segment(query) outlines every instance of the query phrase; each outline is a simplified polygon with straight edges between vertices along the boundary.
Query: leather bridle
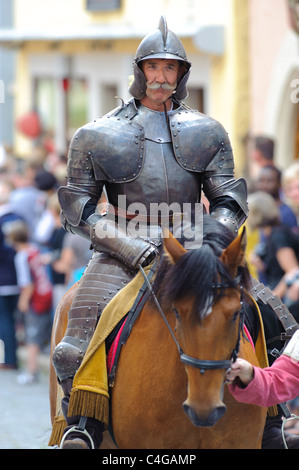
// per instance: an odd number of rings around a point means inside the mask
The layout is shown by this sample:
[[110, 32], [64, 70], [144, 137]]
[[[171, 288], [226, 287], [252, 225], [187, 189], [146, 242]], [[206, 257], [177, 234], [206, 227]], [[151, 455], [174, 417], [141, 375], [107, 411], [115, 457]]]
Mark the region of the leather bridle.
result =
[[[231, 354], [230, 360], [204, 360], [192, 357], [184, 353], [181, 348], [173, 332], [156, 296], [148, 279], [141, 265], [139, 265], [139, 268], [149, 289], [157, 307], [173, 338], [178, 350], [180, 357], [180, 359], [185, 365], [200, 369], [201, 374], [204, 374], [206, 370], [211, 370], [224, 369], [229, 372], [232, 363], [236, 361], [239, 353], [241, 334], [243, 331], [244, 321], [243, 296], [243, 289], [240, 285], [240, 281], [239, 276], [236, 280], [236, 287], [239, 287], [241, 292], [241, 308], [238, 315], [239, 319], [238, 335], [236, 344]], [[211, 289], [223, 289], [233, 287], [228, 284], [213, 284]], [[177, 319], [179, 317], [177, 310], [173, 307]]]

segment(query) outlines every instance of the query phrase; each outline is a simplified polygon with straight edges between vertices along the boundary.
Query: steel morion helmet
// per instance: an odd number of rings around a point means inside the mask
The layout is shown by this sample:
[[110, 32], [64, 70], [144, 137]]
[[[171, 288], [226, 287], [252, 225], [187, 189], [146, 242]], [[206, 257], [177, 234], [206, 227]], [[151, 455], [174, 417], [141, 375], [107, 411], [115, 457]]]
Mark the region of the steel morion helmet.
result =
[[188, 95], [186, 85], [189, 77], [191, 64], [187, 59], [185, 50], [182, 43], [175, 33], [169, 30], [168, 31], [166, 20], [163, 15], [160, 20], [158, 29], [146, 36], [141, 42], [137, 50], [133, 65], [134, 69], [134, 79], [129, 89], [130, 92], [135, 98], [140, 99], [145, 96], [146, 86], [146, 79], [140, 67], [140, 62], [144, 60], [152, 58], [169, 59], [175, 59], [183, 62], [185, 66], [186, 70], [178, 82], [177, 88], [174, 93], [174, 98], [178, 101], [185, 99]]

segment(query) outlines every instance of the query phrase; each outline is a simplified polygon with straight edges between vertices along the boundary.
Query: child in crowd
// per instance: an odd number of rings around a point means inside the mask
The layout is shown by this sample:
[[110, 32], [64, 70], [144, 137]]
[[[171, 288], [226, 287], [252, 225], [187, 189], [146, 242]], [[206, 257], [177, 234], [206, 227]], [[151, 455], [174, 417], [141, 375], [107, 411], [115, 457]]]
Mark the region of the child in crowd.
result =
[[9, 201], [11, 190], [11, 183], [5, 179], [0, 182], [0, 343], [3, 349], [0, 353], [0, 369], [15, 369], [18, 367], [17, 360], [17, 348], [16, 333], [15, 316], [17, 303], [19, 295], [19, 288], [17, 284], [16, 272], [14, 263], [15, 251], [7, 242], [7, 235], [16, 222], [22, 221], [22, 218], [12, 211]]
[[18, 304], [18, 309], [24, 315], [24, 319], [27, 353], [27, 371], [18, 377], [19, 383], [26, 384], [32, 383], [37, 380], [38, 366], [38, 358], [40, 350], [49, 342], [51, 330], [52, 285], [44, 265], [41, 261], [39, 249], [33, 244], [29, 242], [29, 233], [26, 223], [19, 222], [9, 234], [9, 239], [16, 251], [15, 262], [18, 284], [20, 288], [20, 294]]
[[270, 367], [262, 369], [251, 364], [243, 359], [239, 358], [232, 364], [231, 369], [227, 375], [227, 379], [230, 383], [229, 387], [231, 392], [237, 401], [250, 404], [254, 404], [259, 406], [268, 407], [291, 400], [299, 396], [299, 329], [294, 334], [281, 355]]

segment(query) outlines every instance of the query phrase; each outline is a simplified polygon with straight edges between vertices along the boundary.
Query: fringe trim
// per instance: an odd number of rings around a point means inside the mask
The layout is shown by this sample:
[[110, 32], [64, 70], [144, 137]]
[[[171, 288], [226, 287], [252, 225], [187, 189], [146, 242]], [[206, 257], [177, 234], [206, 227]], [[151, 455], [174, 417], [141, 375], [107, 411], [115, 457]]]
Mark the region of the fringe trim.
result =
[[278, 410], [276, 405], [274, 405], [268, 408], [268, 416], [271, 417], [276, 417], [278, 414]]
[[69, 417], [77, 416], [78, 415], [96, 419], [100, 421], [107, 427], [109, 420], [109, 400], [107, 396], [97, 393], [89, 391], [77, 389], [73, 389], [70, 398], [68, 412]]
[[64, 430], [67, 425], [63, 415], [57, 415], [59, 416], [55, 416], [53, 423], [51, 436], [50, 437], [49, 441], [48, 446], [52, 446], [59, 445], [61, 441], [63, 434]]

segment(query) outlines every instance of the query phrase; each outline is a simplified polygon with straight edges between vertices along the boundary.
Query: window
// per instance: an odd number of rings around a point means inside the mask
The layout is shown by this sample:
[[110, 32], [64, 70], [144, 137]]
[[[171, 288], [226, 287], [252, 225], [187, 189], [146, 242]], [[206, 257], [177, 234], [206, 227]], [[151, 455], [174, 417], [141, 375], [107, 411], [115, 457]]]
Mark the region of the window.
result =
[[105, 11], [119, 9], [121, 5], [121, 0], [86, 0], [86, 6], [87, 10], [92, 11]]
[[36, 78], [34, 81], [34, 107], [38, 113], [42, 121], [43, 128], [46, 132], [50, 132], [54, 130], [55, 126], [56, 107], [55, 106], [56, 101], [55, 96], [55, 84], [53, 78]]
[[193, 109], [195, 109], [199, 111], [200, 112], [204, 112], [204, 90], [201, 88], [187, 87], [187, 88], [189, 94], [187, 98], [183, 100], [185, 104], [189, 106]]
[[88, 91], [86, 81], [83, 79], [71, 79], [69, 82], [67, 95], [66, 110], [67, 124], [68, 126], [67, 131], [68, 133], [67, 138], [70, 139], [78, 128], [86, 124], [88, 117], [88, 111], [87, 107], [88, 103]]
[[64, 114], [63, 122], [65, 126], [64, 132], [66, 143], [70, 140], [76, 130], [87, 122], [88, 114], [88, 91], [86, 81], [82, 79], [63, 79], [63, 84], [64, 94], [61, 110], [57, 104], [58, 97], [57, 92], [57, 80], [50, 78], [36, 78], [34, 82], [34, 107], [41, 118], [43, 130], [46, 134], [51, 134], [55, 132], [56, 124], [56, 120], [60, 118], [56, 114], [62, 111]]
[[103, 84], [101, 87], [101, 104], [100, 108], [101, 110], [101, 114], [105, 114], [117, 107], [121, 103], [116, 99], [117, 91], [117, 86], [116, 86], [112, 84], [108, 85], [109, 84]]

